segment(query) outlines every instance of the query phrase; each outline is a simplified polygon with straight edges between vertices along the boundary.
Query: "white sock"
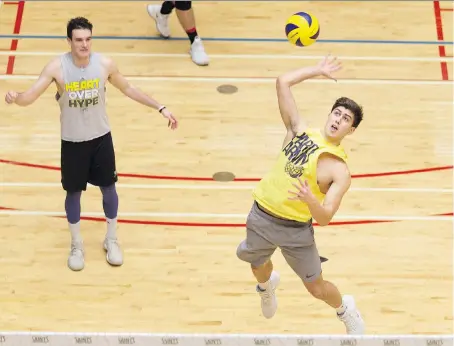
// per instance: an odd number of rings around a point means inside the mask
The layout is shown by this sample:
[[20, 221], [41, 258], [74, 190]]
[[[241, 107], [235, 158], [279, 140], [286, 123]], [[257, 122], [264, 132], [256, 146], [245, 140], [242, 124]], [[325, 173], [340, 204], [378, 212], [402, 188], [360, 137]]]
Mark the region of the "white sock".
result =
[[342, 304], [337, 308], [336, 309], [337, 314], [340, 315], [341, 315], [346, 311], [347, 307], [342, 301]]
[[264, 290], [268, 290], [266, 289], [271, 288], [271, 274], [270, 277], [266, 282], [262, 283], [258, 283], [260, 289]]
[[117, 233], [116, 235], [117, 227], [117, 218], [112, 219], [106, 218], [107, 225], [107, 229], [106, 238], [111, 239], [117, 239]]
[[263, 290], [265, 290], [269, 288], [270, 286], [270, 282], [269, 280], [263, 283], [260, 283], [258, 284], [260, 289]]
[[71, 234], [71, 239], [72, 243], [78, 242], [82, 242], [82, 239], [80, 231], [80, 221], [74, 224], [69, 223], [69, 227]]

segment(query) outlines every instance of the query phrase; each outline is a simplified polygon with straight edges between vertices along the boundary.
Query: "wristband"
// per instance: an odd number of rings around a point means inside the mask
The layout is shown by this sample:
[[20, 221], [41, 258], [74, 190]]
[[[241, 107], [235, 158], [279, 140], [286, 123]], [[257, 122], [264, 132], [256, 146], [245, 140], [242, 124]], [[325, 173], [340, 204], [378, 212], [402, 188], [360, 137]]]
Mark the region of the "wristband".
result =
[[165, 106], [161, 106], [158, 110], [159, 113], [163, 112], [161, 111], [167, 107]]

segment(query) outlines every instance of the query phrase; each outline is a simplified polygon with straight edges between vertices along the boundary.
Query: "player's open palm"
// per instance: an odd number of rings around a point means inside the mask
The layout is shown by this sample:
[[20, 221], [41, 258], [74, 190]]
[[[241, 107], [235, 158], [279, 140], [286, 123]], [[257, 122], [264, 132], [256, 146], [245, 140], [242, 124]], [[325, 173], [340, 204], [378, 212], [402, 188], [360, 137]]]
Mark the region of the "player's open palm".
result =
[[319, 69], [321, 74], [326, 77], [331, 79], [336, 80], [333, 76], [333, 73], [341, 69], [342, 66], [340, 61], [337, 60], [337, 57], [332, 57], [328, 54], [317, 66]]
[[178, 122], [176, 118], [173, 115], [168, 109], [164, 109], [162, 112], [162, 115], [166, 118], [168, 119], [168, 127], [169, 127], [173, 130], [177, 128], [178, 126]]

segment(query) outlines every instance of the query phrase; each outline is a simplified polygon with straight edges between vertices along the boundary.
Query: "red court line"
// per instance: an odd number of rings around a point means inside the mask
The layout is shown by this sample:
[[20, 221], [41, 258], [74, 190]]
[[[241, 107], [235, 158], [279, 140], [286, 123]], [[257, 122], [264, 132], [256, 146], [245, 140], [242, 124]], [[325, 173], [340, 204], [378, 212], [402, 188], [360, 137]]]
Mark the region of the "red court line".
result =
[[[435, 19], [437, 35], [437, 39], [440, 41], [444, 41], [444, 40], [441, 11], [440, 4], [438, 0], [434, 0], [433, 3]], [[443, 80], [449, 80], [448, 73], [447, 64], [445, 61], [441, 61], [443, 62], [440, 62], [441, 71]], [[439, 47], [438, 45], [439, 53], [439, 57], [446, 57], [445, 47], [441, 45]]]
[[[23, 18], [24, 9], [25, 3], [25, 1], [21, 1], [17, 3], [17, 10], [15, 24], [13, 33], [15, 34], [19, 34]], [[8, 75], [12, 75], [14, 71], [15, 57], [16, 56], [13, 55], [9, 56], [8, 61], [6, 73]], [[18, 39], [13, 39], [11, 43], [10, 51], [16, 51], [17, 49], [18, 43]]]
[[[178, 222], [160, 221], [144, 220], [122, 219], [121, 218], [116, 221], [119, 223], [127, 224], [148, 225], [170, 226], [201, 227], [244, 227], [247, 225], [244, 223], [211, 223], [189, 222]], [[382, 223], [399, 222], [395, 220], [356, 220], [354, 221], [346, 221], [332, 222], [327, 226], [350, 225], [368, 224], [377, 223]], [[99, 217], [81, 217], [81, 220], [99, 222], [105, 222], [105, 218]], [[4, 207], [0, 206], [0, 210], [6, 210], [19, 211], [19, 209], [11, 208]], [[67, 218], [64, 216], [49, 216], [56, 218]], [[439, 214], [439, 216], [446, 215], [451, 215], [448, 213], [444, 214]], [[313, 223], [314, 226], [318, 226], [318, 223]]]
[[[443, 166], [400, 171], [380, 172], [376, 173], [354, 174], [353, 173], [352, 178], [366, 178], [387, 176], [402, 175], [449, 170], [453, 169], [452, 165], [449, 166]], [[166, 180], [176, 180], [199, 181], [214, 181], [213, 177], [199, 177], [177, 176], [171, 176], [153, 175], [129, 173], [119, 173], [118, 176], [123, 177], [143, 179]], [[31, 168], [60, 171], [60, 168], [56, 166], [44, 165], [0, 159], [0, 163]], [[234, 181], [241, 182], [259, 181], [262, 178], [235, 178]]]
[[[118, 223], [130, 224], [145, 225], [175, 226], [192, 227], [246, 227], [246, 223], [206, 223], [184, 222], [153, 221], [149, 220], [140, 220], [122, 219], [118, 219]], [[381, 223], [398, 222], [393, 220], [357, 220], [355, 221], [349, 221], [331, 222], [328, 226], [350, 225], [363, 224]], [[81, 217], [82, 220], [100, 222], [106, 222], [105, 218], [97, 217]], [[318, 226], [317, 222], [312, 224], [315, 226]], [[60, 216], [60, 218], [66, 218], [61, 216]]]

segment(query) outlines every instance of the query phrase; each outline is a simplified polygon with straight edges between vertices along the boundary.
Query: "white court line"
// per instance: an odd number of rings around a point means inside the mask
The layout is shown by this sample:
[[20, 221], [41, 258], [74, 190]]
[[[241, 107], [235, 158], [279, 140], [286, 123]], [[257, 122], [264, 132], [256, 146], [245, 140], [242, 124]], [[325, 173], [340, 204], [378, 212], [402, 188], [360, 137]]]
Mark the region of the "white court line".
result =
[[[224, 185], [217, 185], [215, 182], [213, 185], [185, 184], [123, 184], [119, 183], [115, 185], [119, 188], [130, 189], [167, 189], [190, 190], [253, 190], [257, 185], [245, 185], [237, 183], [234, 186], [231, 182]], [[453, 193], [454, 189], [436, 188], [391, 188], [353, 187], [348, 191], [373, 192], [401, 192], [444, 193]], [[25, 187], [60, 188], [62, 184], [58, 183], [30, 182], [0, 182], [0, 187]], [[89, 184], [89, 187], [95, 188], [93, 185]]]
[[[219, 59], [251, 59], [255, 60], [260, 59], [270, 59], [275, 60], [279, 59], [292, 60], [321, 60], [326, 56], [302, 55], [276, 54], [271, 55], [263, 54], [210, 54], [210, 58]], [[452, 61], [453, 57], [421, 57], [377, 56], [336, 56], [341, 60], [370, 61], [405, 61], [434, 62]], [[168, 58], [188, 58], [188, 54], [162, 53], [142, 53], [102, 52], [103, 55], [114, 57], [123, 57], [140, 58], [144, 57], [149, 58], [159, 57]], [[57, 56], [66, 52], [44, 52], [10, 51], [0, 51], [0, 56], [8, 56], [12, 55], [19, 56]]]
[[[204, 213], [176, 213], [154, 212], [119, 212], [117, 217], [155, 217], [178, 218], [232, 218], [247, 219], [248, 214]], [[334, 217], [333, 220], [378, 220], [401, 221], [408, 220], [431, 221], [447, 221], [454, 220], [454, 216], [397, 216], [399, 215], [389, 216], [351, 215], [340, 215]], [[32, 211], [0, 210], [0, 215], [39, 216], [66, 216], [65, 212], [55, 211]], [[104, 212], [82, 212], [81, 217], [105, 217]]]
[[[168, 81], [191, 82], [211, 82], [220, 83], [218, 82], [231, 83], [276, 83], [276, 78], [272, 77], [268, 78], [226, 77], [194, 77], [168, 76], [164, 77], [154, 76], [126, 76], [127, 79], [133, 81]], [[454, 81], [408, 80], [391, 80], [369, 79], [345, 79], [337, 80], [337, 83], [328, 79], [310, 79], [305, 81], [305, 83], [314, 84], [345, 84], [394, 85], [413, 85], [417, 86], [426, 85], [439, 85], [452, 86]], [[0, 75], [0, 80], [36, 80], [39, 75]]]

